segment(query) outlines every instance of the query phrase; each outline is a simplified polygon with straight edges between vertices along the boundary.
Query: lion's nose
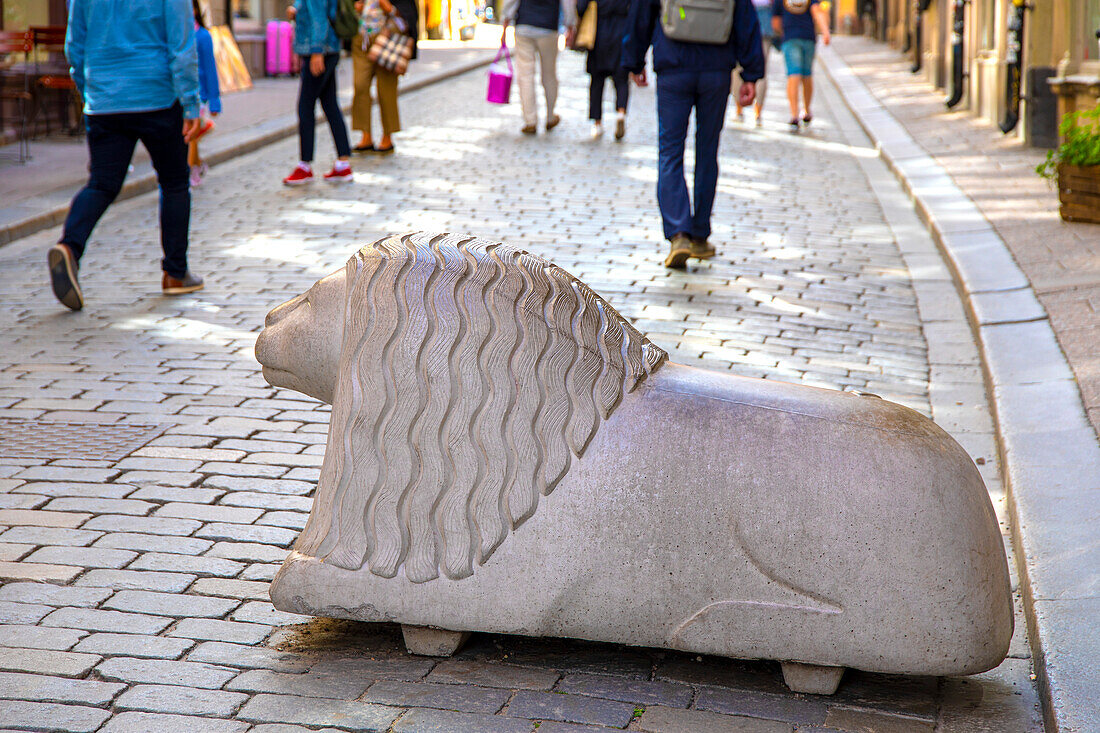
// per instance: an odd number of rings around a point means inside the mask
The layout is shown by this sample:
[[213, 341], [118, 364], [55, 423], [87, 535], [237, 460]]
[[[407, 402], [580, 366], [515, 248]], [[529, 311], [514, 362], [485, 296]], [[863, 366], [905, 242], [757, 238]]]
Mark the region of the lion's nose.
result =
[[254, 348], [255, 359], [263, 366], [269, 366], [268, 353], [268, 340], [267, 335], [269, 332], [265, 330], [258, 335]]
[[283, 318], [301, 304], [305, 299], [305, 293], [276, 307], [269, 312], [265, 319], [265, 327], [269, 327], [273, 325]]

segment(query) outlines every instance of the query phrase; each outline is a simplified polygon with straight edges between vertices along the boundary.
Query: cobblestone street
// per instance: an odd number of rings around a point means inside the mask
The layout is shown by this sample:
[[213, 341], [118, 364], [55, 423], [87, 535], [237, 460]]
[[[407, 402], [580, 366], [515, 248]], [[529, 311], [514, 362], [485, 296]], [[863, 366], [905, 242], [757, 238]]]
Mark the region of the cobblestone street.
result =
[[[402, 96], [403, 131], [392, 158], [354, 159], [355, 184], [285, 189], [279, 182], [297, 159], [297, 141], [288, 139], [214, 168], [193, 197], [191, 266], [208, 284], [194, 296], [161, 297], [155, 193], [118, 203], [101, 221], [82, 264], [85, 311], [70, 314], [49, 293], [44, 253], [60, 232], [52, 228], [0, 248], [0, 664], [0, 727], [27, 731], [166, 731], [286, 733], [309, 730], [569, 733], [616, 729], [657, 732], [1029, 733], [1042, 730], [1019, 603], [1011, 654], [998, 669], [969, 678], [902, 677], [848, 671], [835, 697], [789, 693], [775, 663], [738, 661], [588, 642], [477, 635], [451, 660], [407, 655], [397, 627], [315, 619], [276, 611], [268, 600], [268, 584], [306, 521], [325, 446], [329, 408], [307, 397], [266, 385], [252, 351], [266, 313], [344, 263], [356, 248], [389, 233], [417, 230], [466, 232], [515, 244], [554, 261], [590, 285], [680, 363], [756, 377], [874, 393], [930, 415], [975, 457], [1004, 525], [1004, 499], [979, 359], [949, 272], [913, 209], [823, 74], [819, 78], [813, 128], [800, 136], [787, 133], [781, 59], [773, 53], [765, 128], [737, 123], [731, 108], [723, 140], [714, 236], [718, 257], [680, 272], [666, 270], [655, 195], [656, 126], [653, 89], [633, 89], [626, 140], [587, 141], [587, 82], [581, 54], [560, 55], [562, 126], [533, 138], [522, 136], [518, 102], [502, 109], [484, 103], [485, 72], [473, 72]], [[327, 170], [333, 145], [322, 129], [316, 163]]]

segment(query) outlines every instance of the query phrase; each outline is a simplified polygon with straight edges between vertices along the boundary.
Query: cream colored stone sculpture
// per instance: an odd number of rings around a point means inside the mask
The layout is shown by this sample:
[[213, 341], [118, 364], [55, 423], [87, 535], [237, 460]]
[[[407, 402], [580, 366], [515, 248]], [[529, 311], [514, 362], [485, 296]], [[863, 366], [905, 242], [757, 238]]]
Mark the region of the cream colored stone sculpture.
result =
[[255, 348], [266, 380], [333, 404], [327, 449], [309, 522], [271, 587], [273, 604], [283, 611], [402, 624], [410, 652], [450, 655], [470, 631], [577, 638], [783, 662], [784, 679], [796, 691], [834, 692], [845, 666], [878, 672], [944, 675], [975, 673], [997, 666], [1007, 652], [1013, 621], [1005, 552], [992, 507], [978, 471], [961, 447], [934, 423], [908, 408], [869, 397], [677, 366], [584, 284], [553, 264], [513, 247], [458, 236], [417, 234], [371, 243], [303, 295], [273, 310]]

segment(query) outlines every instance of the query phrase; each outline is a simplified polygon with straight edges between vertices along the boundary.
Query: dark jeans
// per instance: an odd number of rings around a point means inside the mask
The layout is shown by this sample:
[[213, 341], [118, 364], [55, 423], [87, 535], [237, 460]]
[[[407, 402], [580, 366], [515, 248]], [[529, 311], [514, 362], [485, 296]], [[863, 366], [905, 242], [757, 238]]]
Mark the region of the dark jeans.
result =
[[302, 56], [300, 93], [298, 103], [300, 146], [301, 161], [309, 162], [313, 160], [315, 145], [315, 114], [316, 104], [319, 99], [329, 125], [336, 146], [338, 157], [350, 156], [350, 146], [347, 129], [337, 98], [336, 69], [340, 54], [324, 54], [325, 70], [321, 76], [314, 76], [309, 69], [309, 56]]
[[620, 67], [614, 73], [600, 72], [591, 74], [590, 93], [590, 110], [589, 119], [599, 122], [602, 118], [602, 102], [605, 83], [609, 77], [613, 79], [616, 95], [616, 110], [621, 109], [626, 110], [629, 96], [629, 72]]
[[[659, 149], [657, 197], [662, 216], [664, 236], [669, 239], [681, 232], [697, 239], [704, 239], [711, 234], [710, 222], [718, 176], [718, 147], [731, 84], [730, 71], [691, 72], [687, 71], [666, 71], [657, 75], [656, 87], [657, 97]], [[684, 172], [684, 154], [688, 123], [693, 107], [696, 117], [694, 183], [694, 213], [692, 213]]]
[[138, 140], [142, 142], [149, 154], [160, 186], [160, 209], [161, 243], [163, 251], [162, 269], [173, 277], [182, 278], [188, 271], [187, 254], [190, 208], [189, 167], [187, 161], [187, 147], [182, 136], [183, 114], [179, 103], [167, 109], [144, 112], [87, 115], [85, 119], [90, 160], [90, 176], [87, 185], [74, 197], [64, 225], [61, 241], [69, 246], [79, 262], [94, 227], [121, 190]]

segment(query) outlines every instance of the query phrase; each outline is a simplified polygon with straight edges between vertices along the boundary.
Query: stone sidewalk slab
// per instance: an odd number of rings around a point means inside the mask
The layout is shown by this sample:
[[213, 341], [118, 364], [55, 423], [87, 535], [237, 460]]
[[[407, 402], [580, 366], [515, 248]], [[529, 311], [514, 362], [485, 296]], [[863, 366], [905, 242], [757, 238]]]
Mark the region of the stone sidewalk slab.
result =
[[939, 162], [900, 123], [884, 127], [882, 121], [892, 114], [845, 61], [846, 54], [866, 49], [866, 41], [839, 38], [840, 52], [827, 47], [821, 55], [825, 68], [882, 157], [905, 187], [948, 261], [967, 308], [967, 317], [979, 342], [993, 406], [1030, 640], [1049, 731], [1100, 730], [1100, 666], [1100, 634], [1100, 547], [1100, 444], [1085, 409], [1080, 388], [1043, 306], [999, 233]]
[[97, 707], [50, 703], [40, 703], [15, 700], [0, 700], [0, 720], [2, 725], [21, 730], [62, 731], [69, 733], [91, 733], [100, 729], [101, 725], [111, 716], [110, 712]]

